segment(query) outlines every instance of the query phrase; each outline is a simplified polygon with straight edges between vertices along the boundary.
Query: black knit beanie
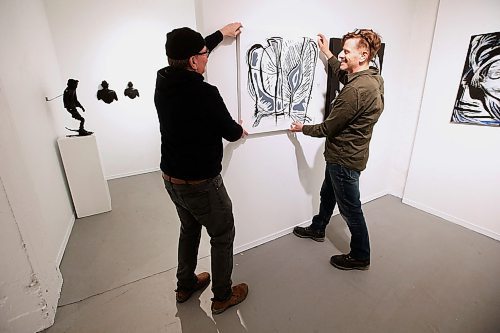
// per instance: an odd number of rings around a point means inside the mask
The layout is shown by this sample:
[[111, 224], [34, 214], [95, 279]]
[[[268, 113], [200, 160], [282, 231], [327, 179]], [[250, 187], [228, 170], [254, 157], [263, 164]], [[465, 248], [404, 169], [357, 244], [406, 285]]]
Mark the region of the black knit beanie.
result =
[[168, 33], [167, 34], [167, 40], [165, 46], [167, 56], [172, 59], [179, 60], [183, 60], [195, 55], [201, 51], [205, 45], [205, 41], [201, 34], [187, 27], [175, 29]]

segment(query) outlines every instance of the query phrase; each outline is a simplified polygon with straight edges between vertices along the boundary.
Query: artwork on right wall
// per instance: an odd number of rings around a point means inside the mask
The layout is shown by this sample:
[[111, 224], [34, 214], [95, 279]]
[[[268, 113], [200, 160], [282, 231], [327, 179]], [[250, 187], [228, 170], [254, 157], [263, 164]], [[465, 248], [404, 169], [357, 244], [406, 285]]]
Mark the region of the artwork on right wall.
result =
[[[328, 117], [330, 110], [330, 105], [336, 97], [342, 88], [343, 85], [339, 81], [337, 77], [332, 72], [331, 68], [328, 68], [327, 89], [326, 93], [324, 118], [326, 119]], [[374, 58], [370, 63], [370, 67], [378, 68], [381, 74], [385, 47], [385, 43], [382, 43], [380, 48], [377, 54]], [[342, 38], [330, 38], [329, 45], [329, 49], [337, 58], [342, 50]]]
[[496, 126], [500, 126], [500, 32], [477, 35], [471, 37], [466, 59], [451, 119], [451, 122], [481, 125]]

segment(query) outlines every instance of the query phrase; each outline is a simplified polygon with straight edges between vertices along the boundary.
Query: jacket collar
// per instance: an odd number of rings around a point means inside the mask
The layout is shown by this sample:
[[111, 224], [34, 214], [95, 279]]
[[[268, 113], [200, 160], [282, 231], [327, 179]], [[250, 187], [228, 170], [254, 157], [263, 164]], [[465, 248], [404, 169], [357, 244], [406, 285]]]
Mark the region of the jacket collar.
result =
[[367, 75], [377, 75], [379, 74], [379, 70], [378, 69], [374, 67], [370, 67], [370, 68], [365, 70], [354, 73], [347, 74], [347, 81], [350, 82], [360, 76]]

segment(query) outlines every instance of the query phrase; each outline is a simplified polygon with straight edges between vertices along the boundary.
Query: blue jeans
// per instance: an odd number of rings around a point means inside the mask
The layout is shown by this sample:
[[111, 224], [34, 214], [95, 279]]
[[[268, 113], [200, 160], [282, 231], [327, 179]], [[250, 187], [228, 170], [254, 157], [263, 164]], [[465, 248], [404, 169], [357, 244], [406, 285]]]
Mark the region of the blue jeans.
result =
[[311, 229], [324, 231], [329, 222], [336, 204], [338, 204], [340, 213], [346, 222], [351, 233], [350, 253], [353, 258], [360, 260], [370, 260], [370, 249], [368, 231], [361, 206], [359, 187], [359, 180], [360, 172], [352, 170], [337, 164], [327, 163], [325, 171], [325, 176], [320, 193], [320, 204], [319, 213], [312, 218]]
[[212, 291], [216, 300], [224, 300], [230, 297], [232, 283], [231, 278], [233, 266], [233, 244], [235, 233], [234, 220], [232, 212], [232, 203], [224, 186], [222, 177], [219, 175], [200, 184], [193, 185], [187, 184], [176, 185], [164, 180], [165, 187], [171, 199], [175, 205], [181, 222], [178, 250], [177, 288], [181, 290], [190, 290], [195, 286], [197, 279], [195, 273], [202, 226], [205, 227], [210, 237], [211, 251]]

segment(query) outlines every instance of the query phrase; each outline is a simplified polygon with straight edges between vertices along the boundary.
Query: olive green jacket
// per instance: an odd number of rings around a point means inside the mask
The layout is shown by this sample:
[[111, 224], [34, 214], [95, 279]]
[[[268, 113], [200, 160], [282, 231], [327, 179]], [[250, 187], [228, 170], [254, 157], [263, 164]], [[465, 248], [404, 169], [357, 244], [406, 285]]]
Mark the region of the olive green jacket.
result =
[[369, 154], [369, 144], [372, 136], [373, 128], [384, 108], [384, 84], [378, 70], [373, 68], [350, 74], [340, 70], [340, 61], [334, 56], [327, 60], [334, 73], [344, 85], [338, 96], [332, 102], [330, 112], [327, 118], [321, 124], [303, 125], [303, 134], [315, 137], [326, 137], [324, 157], [327, 162], [341, 165], [354, 170], [360, 171], [365, 170]]

